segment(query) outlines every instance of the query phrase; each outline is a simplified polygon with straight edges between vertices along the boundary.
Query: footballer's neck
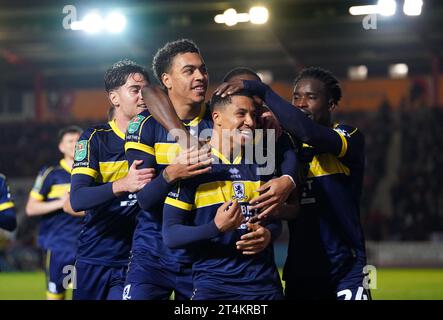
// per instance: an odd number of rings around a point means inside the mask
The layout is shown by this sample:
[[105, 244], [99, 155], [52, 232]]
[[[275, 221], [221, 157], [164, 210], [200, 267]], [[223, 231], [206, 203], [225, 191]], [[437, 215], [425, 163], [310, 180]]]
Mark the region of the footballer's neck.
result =
[[121, 132], [126, 133], [126, 130], [131, 119], [122, 114], [116, 114], [114, 120], [116, 124], [117, 127]]
[[170, 99], [173, 106], [180, 120], [191, 120], [197, 117], [200, 113], [201, 107], [202, 107], [202, 103], [196, 103], [184, 102], [183, 99], [178, 98], [173, 96], [174, 95], [169, 95]]
[[220, 153], [227, 159], [231, 162], [242, 152], [242, 146], [234, 144], [232, 140], [232, 136], [229, 132], [231, 131], [227, 129], [224, 135], [222, 132], [222, 128], [218, 127], [213, 130], [210, 142], [211, 147], [218, 151]]
[[72, 168], [74, 161], [74, 159], [70, 157], [64, 156], [64, 158], [63, 158], [66, 164], [69, 168]]

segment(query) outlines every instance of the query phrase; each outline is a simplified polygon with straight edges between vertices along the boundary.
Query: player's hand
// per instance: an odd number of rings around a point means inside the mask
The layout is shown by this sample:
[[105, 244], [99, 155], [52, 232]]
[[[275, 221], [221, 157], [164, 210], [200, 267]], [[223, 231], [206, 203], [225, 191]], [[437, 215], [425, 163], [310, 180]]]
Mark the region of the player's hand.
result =
[[245, 88], [242, 80], [233, 80], [228, 82], [223, 83], [216, 88], [214, 92], [214, 94], [219, 95], [222, 97], [233, 94]]
[[195, 146], [189, 149], [182, 151], [175, 159], [172, 164], [167, 167], [163, 172], [163, 176], [168, 183], [173, 183], [181, 179], [186, 179], [202, 174], [209, 172], [212, 168], [211, 165], [213, 161], [211, 155], [209, 146], [204, 146], [198, 150]]
[[261, 114], [260, 118], [262, 126], [262, 128], [266, 130], [269, 129], [273, 129], [275, 130], [276, 138], [277, 139], [280, 137], [283, 131], [278, 120], [277, 119], [271, 111], [266, 111]]
[[228, 201], [221, 205], [218, 209], [214, 218], [214, 222], [220, 232], [225, 232], [234, 230], [238, 228], [243, 222], [244, 218], [237, 200], [232, 201]]
[[260, 194], [260, 195], [250, 200], [251, 205], [250, 209], [254, 210], [255, 209], [259, 210], [258, 218], [261, 219], [265, 218], [273, 214], [287, 199], [291, 193], [295, 186], [291, 179], [286, 176], [276, 178], [272, 179], [263, 185], [257, 190]]
[[248, 228], [252, 231], [248, 233], [241, 236], [240, 240], [236, 242], [236, 248], [244, 253], [242, 254], [249, 255], [256, 254], [264, 250], [268, 246], [271, 241], [271, 232], [267, 228], [262, 226], [258, 223], [247, 223]]
[[113, 183], [113, 190], [114, 194], [118, 195], [123, 192], [128, 192], [133, 193], [138, 191], [141, 189], [155, 177], [155, 169], [151, 168], [147, 168], [137, 169], [137, 167], [143, 163], [143, 160], [135, 160], [130, 167], [127, 175], [123, 178], [118, 180]]
[[69, 192], [66, 192], [66, 193], [57, 200], [56, 200], [58, 204], [59, 209], [63, 209], [66, 202], [69, 202], [70, 200]]

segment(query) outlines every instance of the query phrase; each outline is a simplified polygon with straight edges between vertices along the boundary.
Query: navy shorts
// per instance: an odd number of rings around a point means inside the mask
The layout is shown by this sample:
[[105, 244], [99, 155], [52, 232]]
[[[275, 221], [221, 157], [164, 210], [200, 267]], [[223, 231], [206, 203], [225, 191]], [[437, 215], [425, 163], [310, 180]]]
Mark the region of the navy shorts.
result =
[[64, 299], [66, 289], [71, 286], [71, 281], [73, 268], [75, 261], [75, 251], [67, 251], [49, 250], [49, 248], [46, 252], [46, 266], [45, 270], [46, 278], [46, 285], [47, 289], [46, 294], [48, 299]]
[[73, 300], [121, 300], [127, 267], [126, 266], [118, 267], [95, 265], [83, 262], [77, 261], [75, 265], [76, 275], [76, 285], [73, 292]]
[[272, 293], [252, 294], [253, 295], [238, 294], [221, 290], [217, 290], [210, 288], [195, 288], [193, 292], [192, 300], [280, 300], [284, 299], [283, 294], [280, 289]]
[[189, 300], [192, 294], [193, 287], [192, 276], [192, 270], [190, 266], [184, 267], [179, 270], [171, 270], [163, 266], [155, 266], [143, 260], [131, 258], [125, 283], [122, 299], [125, 300], [169, 300], [173, 291], [175, 296], [175, 300]]

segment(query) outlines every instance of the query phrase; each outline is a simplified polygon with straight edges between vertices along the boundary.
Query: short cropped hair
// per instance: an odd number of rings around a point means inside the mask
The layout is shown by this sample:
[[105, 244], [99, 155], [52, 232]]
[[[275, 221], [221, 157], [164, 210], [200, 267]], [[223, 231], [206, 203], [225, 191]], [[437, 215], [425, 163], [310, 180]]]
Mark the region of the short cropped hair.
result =
[[294, 87], [301, 79], [315, 79], [321, 81], [324, 85], [327, 92], [332, 99], [336, 105], [342, 97], [342, 93], [340, 85], [338, 79], [329, 71], [319, 67], [309, 67], [304, 69], [303, 69], [294, 81]]
[[233, 94], [223, 97], [220, 95], [213, 94], [209, 103], [210, 108], [211, 112], [212, 112], [219, 107], [223, 107], [232, 103], [232, 97], [235, 96], [245, 96], [250, 98], [253, 99], [253, 96], [250, 91], [244, 90], [239, 90]]
[[58, 131], [58, 143], [60, 143], [65, 135], [68, 134], [77, 133], [80, 135], [82, 134], [83, 130], [83, 129], [78, 126], [72, 125], [73, 126], [68, 126], [63, 128]]
[[152, 64], [152, 69], [155, 76], [161, 85], [164, 87], [162, 80], [162, 75], [170, 71], [172, 64], [173, 59], [179, 54], [188, 53], [196, 53], [200, 55], [200, 51], [196, 44], [192, 40], [186, 39], [181, 39], [175, 41], [166, 43], [163, 47], [158, 50], [154, 56]]
[[148, 82], [150, 81], [148, 72], [145, 68], [131, 60], [127, 59], [123, 59], [115, 63], [105, 72], [104, 81], [105, 89], [108, 93], [124, 85], [128, 79], [129, 75], [137, 73], [141, 74]]
[[231, 80], [234, 77], [240, 75], [250, 75], [256, 78], [257, 78], [258, 81], [261, 81], [261, 79], [259, 75], [254, 71], [251, 69], [247, 67], [238, 67], [231, 70], [224, 76], [223, 81], [223, 82], [227, 82]]

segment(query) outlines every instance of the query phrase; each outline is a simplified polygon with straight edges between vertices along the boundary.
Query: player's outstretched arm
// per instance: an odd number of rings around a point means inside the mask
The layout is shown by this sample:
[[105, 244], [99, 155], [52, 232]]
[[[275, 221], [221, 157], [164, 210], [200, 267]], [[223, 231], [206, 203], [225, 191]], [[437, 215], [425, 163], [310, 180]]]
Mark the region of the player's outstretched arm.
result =
[[50, 201], [46, 201], [35, 199], [31, 194], [29, 197], [26, 206], [25, 210], [27, 215], [30, 216], [36, 216], [48, 214], [63, 208], [63, 205], [67, 198], [66, 194], [60, 198], [56, 200]]
[[309, 118], [300, 110], [275, 93], [268, 85], [258, 81], [244, 80], [237, 80], [225, 83], [219, 86], [214, 92], [222, 96], [232, 94], [243, 89], [250, 91], [264, 100], [269, 108], [274, 114], [284, 129], [294, 136], [310, 146], [315, 147], [320, 151], [340, 155], [342, 148], [342, 138], [331, 128], [318, 124]]
[[166, 245], [171, 248], [182, 248], [188, 245], [201, 240], [210, 239], [216, 236], [221, 232], [225, 232], [237, 229], [241, 224], [244, 218], [241, 212], [240, 206], [236, 200], [232, 201], [227, 201], [218, 208], [215, 218], [207, 224], [196, 226], [188, 225], [186, 222], [186, 217], [189, 217], [189, 211], [170, 205], [166, 202], [163, 213], [163, 237]]
[[151, 115], [173, 136], [183, 149], [186, 149], [194, 145], [198, 145], [198, 140], [190, 135], [179, 118], [167, 94], [159, 87], [154, 85], [150, 85], [145, 87], [142, 92], [143, 98]]
[[75, 217], [82, 217], [85, 215], [85, 211], [83, 211], [77, 212], [72, 209], [70, 202], [70, 193], [68, 193], [68, 196], [64, 203], [63, 207], [63, 211], [68, 214]]

